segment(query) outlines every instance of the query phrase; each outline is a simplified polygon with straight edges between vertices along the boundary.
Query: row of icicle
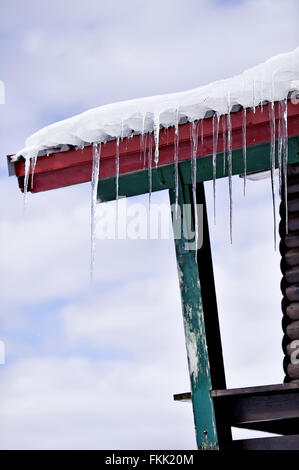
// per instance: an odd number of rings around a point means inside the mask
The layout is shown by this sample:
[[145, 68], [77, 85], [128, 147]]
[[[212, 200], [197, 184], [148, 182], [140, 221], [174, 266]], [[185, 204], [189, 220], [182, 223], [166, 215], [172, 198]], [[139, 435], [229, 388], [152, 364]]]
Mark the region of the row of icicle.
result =
[[[277, 152], [279, 175], [279, 192], [284, 188], [284, 198], [287, 202], [287, 175], [286, 168], [288, 160], [288, 127], [287, 98], [279, 102], [279, 110], [278, 129], [276, 129], [275, 106], [274, 102], [270, 102], [269, 111], [270, 136], [270, 156], [271, 190], [272, 196], [274, 227], [274, 244], [276, 249], [276, 221], [275, 198], [275, 182], [274, 178], [276, 149], [276, 135], [278, 142]], [[223, 174], [225, 174], [227, 165], [229, 192], [230, 238], [231, 243], [233, 228], [232, 219], [233, 209], [232, 186], [232, 127], [229, 98], [228, 99], [228, 113], [222, 116], [222, 126], [223, 148], [218, 150], [218, 138], [220, 131], [220, 115], [215, 112], [212, 118], [213, 148], [212, 158], [213, 172], [213, 200], [214, 220], [216, 223], [216, 205], [217, 151], [223, 152]], [[152, 187], [152, 160], [157, 167], [159, 163], [159, 146], [160, 120], [158, 115], [154, 121], [153, 133], [142, 132], [140, 136], [140, 157], [143, 158], [144, 168], [148, 163], [149, 200], [151, 199]], [[97, 191], [99, 180], [102, 142], [93, 143], [93, 160], [91, 184], [92, 188], [91, 207], [91, 279], [93, 277], [95, 254], [95, 236], [96, 228], [95, 217], [97, 198]], [[194, 206], [196, 206], [197, 160], [197, 153], [199, 142], [204, 145], [204, 119], [192, 121], [190, 134], [191, 148], [191, 182]], [[177, 110], [174, 126], [174, 178], [176, 215], [179, 199], [179, 110]], [[244, 196], [246, 189], [247, 157], [247, 109], [243, 108], [242, 136], [243, 144]], [[31, 188], [33, 184], [33, 180], [37, 159], [37, 154], [33, 157], [25, 160], [24, 197], [25, 204], [27, 199], [29, 176], [31, 171]], [[116, 139], [116, 153], [115, 157], [116, 175], [116, 202], [119, 198], [120, 152], [120, 141], [125, 137], [122, 135]], [[198, 231], [197, 210], [195, 213], [195, 235]], [[143, 130], [145, 122], [146, 115], [143, 115]], [[286, 218], [286, 230], [289, 223]], [[263, 104], [261, 104], [261, 111], [263, 111]], [[154, 141], [154, 150], [151, 142]]]

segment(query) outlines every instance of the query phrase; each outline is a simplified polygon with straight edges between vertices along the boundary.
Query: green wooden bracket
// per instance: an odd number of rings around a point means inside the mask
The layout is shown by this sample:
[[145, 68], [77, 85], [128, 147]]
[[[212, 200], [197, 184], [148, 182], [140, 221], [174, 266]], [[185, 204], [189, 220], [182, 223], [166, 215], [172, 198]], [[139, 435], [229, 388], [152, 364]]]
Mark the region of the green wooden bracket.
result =
[[[148, 193], [149, 191], [149, 182], [148, 169], [132, 173], [121, 175], [119, 179], [119, 195], [128, 197]], [[247, 172], [253, 172], [262, 171], [270, 169], [270, 143], [247, 147]], [[170, 164], [156, 168], [152, 167], [152, 191], [156, 191], [174, 188], [174, 165]], [[213, 179], [212, 155], [197, 158], [197, 183]], [[116, 195], [115, 190], [116, 186], [114, 177], [100, 180], [98, 191], [98, 201], [103, 202], [115, 200]], [[288, 163], [299, 163], [299, 137], [293, 137], [288, 139], [289, 153], [289, 158]], [[232, 174], [235, 175], [244, 173], [242, 149], [233, 150], [232, 161]], [[191, 184], [191, 176], [190, 159], [179, 163], [180, 172], [183, 184]], [[223, 170], [223, 153], [217, 153], [217, 178], [228, 177], [228, 172], [227, 164], [224, 172]]]
[[[192, 192], [190, 186], [183, 183], [182, 176], [180, 174], [179, 208], [177, 217], [180, 218], [181, 233], [181, 237], [175, 239], [175, 244], [181, 294], [185, 336], [189, 370], [191, 386], [193, 410], [196, 433], [197, 444], [199, 449], [212, 450], [218, 449], [218, 442], [214, 409], [211, 394], [212, 387], [205, 328], [204, 316], [197, 262], [196, 261], [196, 251], [189, 249], [191, 237], [190, 233], [186, 235], [186, 231], [183, 230], [183, 225], [184, 205], [188, 205], [194, 208], [192, 197]], [[175, 190], [169, 190], [171, 204], [175, 204]], [[177, 226], [175, 211], [173, 211], [173, 224]], [[192, 218], [192, 230], [194, 233], [194, 212]]]

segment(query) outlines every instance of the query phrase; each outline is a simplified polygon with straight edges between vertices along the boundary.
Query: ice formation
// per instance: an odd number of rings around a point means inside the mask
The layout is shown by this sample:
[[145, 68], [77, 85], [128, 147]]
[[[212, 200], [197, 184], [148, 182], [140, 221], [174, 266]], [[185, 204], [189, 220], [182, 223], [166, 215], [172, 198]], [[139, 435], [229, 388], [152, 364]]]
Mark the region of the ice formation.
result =
[[[152, 189], [152, 155], [155, 166], [159, 164], [159, 132], [161, 128], [175, 127], [174, 156], [174, 168], [176, 207], [178, 202], [179, 123], [187, 121], [191, 122], [193, 131], [190, 137], [192, 150], [191, 155], [193, 195], [196, 203], [196, 152], [199, 134], [203, 145], [204, 117], [213, 115], [213, 179], [214, 209], [215, 213], [217, 151], [223, 151], [223, 172], [225, 173], [227, 165], [230, 207], [230, 237], [232, 241], [232, 132], [231, 113], [236, 105], [243, 108], [243, 131], [244, 193], [246, 182], [246, 107], [254, 110], [268, 101], [271, 105], [270, 110], [271, 150], [270, 154], [271, 182], [274, 216], [274, 231], [276, 230], [274, 173], [275, 165], [275, 135], [274, 102], [281, 102], [279, 107], [281, 116], [278, 125], [278, 153], [280, 181], [280, 187], [286, 191], [286, 167], [288, 159], [287, 106], [287, 99], [290, 93], [299, 88], [299, 47], [293, 51], [273, 57], [265, 62], [229, 79], [217, 81], [205, 86], [187, 91], [132, 100], [97, 107], [74, 117], [53, 124], [40, 130], [27, 139], [25, 147], [14, 156], [14, 160], [24, 157], [26, 161], [24, 191], [26, 197], [28, 189], [30, 168], [34, 170], [37, 158], [72, 147], [83, 148], [87, 145], [94, 145], [94, 171], [96, 171], [100, 153], [100, 144], [112, 140], [116, 140], [116, 198], [118, 198], [119, 184], [119, 140], [134, 135], [140, 135], [141, 150], [140, 157], [144, 159], [144, 168], [148, 162], [149, 180], [149, 193]], [[218, 136], [222, 122], [223, 149], [218, 149]], [[148, 150], [146, 142], [148, 138], [153, 142]], [[95, 204], [96, 190], [93, 186], [93, 204]], [[93, 185], [98, 182], [93, 171]]]

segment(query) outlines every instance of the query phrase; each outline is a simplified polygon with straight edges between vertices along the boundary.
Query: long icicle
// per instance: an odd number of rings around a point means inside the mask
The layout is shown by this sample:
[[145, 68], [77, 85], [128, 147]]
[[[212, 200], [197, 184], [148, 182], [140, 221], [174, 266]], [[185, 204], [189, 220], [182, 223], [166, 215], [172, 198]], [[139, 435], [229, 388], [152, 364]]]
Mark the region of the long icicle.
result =
[[151, 208], [152, 184], [152, 136], [150, 133], [149, 138], [148, 159], [148, 170], [149, 188], [149, 212]]
[[245, 197], [246, 192], [246, 188], [247, 168], [247, 124], [246, 113], [246, 109], [244, 106], [243, 110], [242, 127], [242, 137], [243, 157], [243, 163], [244, 181], [243, 192]]
[[116, 152], [115, 157], [116, 177], [116, 215], [115, 224], [116, 238], [118, 235], [118, 224], [119, 204], [119, 186], [120, 166], [120, 139], [121, 138], [117, 137], [116, 142]]
[[282, 161], [283, 171], [283, 183], [284, 189], [285, 211], [285, 222], [286, 234], [288, 234], [288, 205], [287, 182], [287, 176], [288, 154], [288, 108], [287, 97], [282, 103], [282, 131], [283, 153]]
[[279, 178], [279, 193], [281, 198], [282, 196], [282, 149], [283, 143], [282, 132], [282, 128], [283, 124], [282, 121], [283, 117], [282, 116], [283, 114], [281, 102], [279, 102], [279, 110], [278, 131], [278, 158]]
[[222, 118], [222, 126], [223, 148], [223, 176], [225, 175], [226, 167], [226, 115], [223, 115]]
[[34, 180], [34, 176], [37, 162], [38, 152], [35, 152], [35, 153], [31, 159], [31, 191], [33, 188]]
[[100, 166], [101, 148], [101, 144], [93, 143], [93, 162], [92, 167], [91, 190], [91, 254], [90, 275], [91, 283], [93, 283], [94, 274], [95, 258], [95, 245], [96, 223], [96, 215], [97, 193], [98, 187]]
[[275, 174], [275, 132], [276, 128], [275, 123], [275, 106], [273, 101], [271, 101], [269, 109], [270, 136], [270, 158], [271, 180], [271, 185], [272, 197], [273, 211], [274, 233], [274, 247], [276, 251], [276, 216], [275, 193], [275, 178], [274, 180]]
[[218, 143], [219, 123], [219, 115], [215, 113], [213, 116], [212, 121], [213, 143], [213, 153], [212, 157], [213, 171], [213, 197], [214, 217], [214, 222], [216, 225], [216, 187], [217, 165], [217, 147]]
[[156, 114], [154, 118], [154, 133], [155, 147], [155, 151], [154, 160], [156, 167], [158, 166], [159, 158], [159, 146], [160, 128], [160, 115], [158, 114]]
[[197, 197], [196, 193], [197, 181], [197, 154], [198, 142], [197, 127], [197, 123], [193, 120], [191, 129], [192, 133], [192, 156], [191, 163], [192, 161], [191, 170], [191, 175], [192, 189], [194, 208], [194, 218], [195, 224], [194, 228], [195, 236], [195, 258], [197, 259], [198, 234], [198, 225], [197, 202]]
[[177, 217], [178, 208], [179, 190], [179, 171], [178, 167], [179, 159], [179, 111], [177, 108], [176, 113], [175, 120], [174, 147], [174, 158], [175, 180], [175, 217]]
[[230, 110], [230, 98], [228, 95], [228, 104], [227, 125], [227, 136], [228, 158], [228, 166], [229, 188], [229, 196], [230, 218], [230, 238], [231, 244], [233, 239], [232, 235], [233, 229], [233, 223], [232, 219], [233, 213], [232, 214], [233, 209], [232, 192], [232, 128]]
[[26, 157], [25, 162], [25, 167], [24, 186], [24, 212], [26, 211], [28, 195], [28, 191], [29, 179], [31, 164], [31, 159], [30, 157]]

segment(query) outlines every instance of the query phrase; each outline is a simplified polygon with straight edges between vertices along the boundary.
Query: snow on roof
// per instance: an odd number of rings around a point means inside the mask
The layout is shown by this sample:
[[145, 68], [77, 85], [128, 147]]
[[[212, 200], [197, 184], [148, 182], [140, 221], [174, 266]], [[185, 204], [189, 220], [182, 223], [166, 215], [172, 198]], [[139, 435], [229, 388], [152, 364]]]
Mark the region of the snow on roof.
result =
[[280, 101], [288, 97], [289, 93], [299, 89], [299, 46], [294, 51], [272, 57], [264, 63], [244, 71], [243, 73], [229, 79], [217, 81], [205, 86], [182, 92], [155, 96], [115, 103], [98, 107], [68, 119], [55, 123], [40, 130], [27, 139], [25, 147], [15, 155], [14, 161], [23, 156], [27, 159], [53, 152], [66, 149], [70, 146], [82, 147], [97, 142], [103, 142], [114, 139], [147, 132], [154, 132], [157, 138], [159, 127], [168, 127], [176, 125], [180, 122], [192, 121], [204, 118], [212, 112], [220, 115], [230, 113], [236, 105], [244, 107], [254, 107], [265, 101]]

